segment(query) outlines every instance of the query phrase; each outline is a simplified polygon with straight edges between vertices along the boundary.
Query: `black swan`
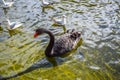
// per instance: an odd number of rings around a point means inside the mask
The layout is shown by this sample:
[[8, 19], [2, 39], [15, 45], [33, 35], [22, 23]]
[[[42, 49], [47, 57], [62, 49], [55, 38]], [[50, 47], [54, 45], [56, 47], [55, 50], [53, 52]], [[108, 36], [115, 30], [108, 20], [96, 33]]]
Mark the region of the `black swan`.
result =
[[70, 31], [71, 30], [69, 30], [59, 38], [55, 40], [54, 36], [52, 32], [46, 29], [42, 28], [38, 28], [38, 30], [37, 28], [34, 35], [35, 39], [38, 35], [40, 35], [44, 33], [48, 34], [50, 38], [50, 41], [45, 51], [45, 55], [48, 57], [56, 57], [61, 56], [67, 53], [68, 52], [69, 52], [75, 48], [80, 39], [81, 34], [82, 33], [74, 30], [74, 29]]

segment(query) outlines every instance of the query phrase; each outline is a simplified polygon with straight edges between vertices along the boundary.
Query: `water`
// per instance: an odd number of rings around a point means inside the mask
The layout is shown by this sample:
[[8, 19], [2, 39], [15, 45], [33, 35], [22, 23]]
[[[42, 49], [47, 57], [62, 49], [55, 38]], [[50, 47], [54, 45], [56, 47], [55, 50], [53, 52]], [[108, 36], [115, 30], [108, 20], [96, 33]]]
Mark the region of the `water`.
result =
[[[55, 2], [55, 3], [52, 7], [54, 8], [46, 8], [43, 13], [42, 11], [41, 2], [40, 0], [14, 0], [15, 2], [14, 6], [4, 11], [0, 8], [0, 15], [2, 24], [0, 30], [0, 75], [5, 76], [10, 76], [22, 71], [26, 69], [37, 62], [41, 61], [41, 66], [33, 71], [32, 71], [28, 73], [12, 79], [10, 80], [120, 80], [120, 25], [120, 1], [118, 0], [66, 0], [68, 1], [60, 0], [53, 0], [49, 2]], [[51, 30], [57, 39], [64, 31], [62, 27], [57, 27], [52, 26], [53, 22], [49, 17], [52, 16], [59, 18], [62, 15], [67, 15], [67, 20], [66, 29], [72, 29], [74, 28], [78, 30], [83, 32], [82, 35], [82, 41], [83, 39], [82, 45], [78, 47], [78, 49], [74, 51], [68, 56], [64, 58], [56, 59], [58, 64], [58, 66], [54, 67], [46, 60], [42, 59], [45, 58], [44, 51], [46, 47], [49, 40], [49, 39], [46, 35], [42, 35], [36, 39], [33, 38], [34, 30], [35, 29], [39, 27], [43, 27]], [[23, 23], [23, 26], [13, 31], [8, 31], [6, 26], [7, 26], [6, 22], [5, 21], [4, 23], [6, 15], [11, 21], [19, 21]], [[47, 61], [47, 64], [43, 64], [46, 62]]]

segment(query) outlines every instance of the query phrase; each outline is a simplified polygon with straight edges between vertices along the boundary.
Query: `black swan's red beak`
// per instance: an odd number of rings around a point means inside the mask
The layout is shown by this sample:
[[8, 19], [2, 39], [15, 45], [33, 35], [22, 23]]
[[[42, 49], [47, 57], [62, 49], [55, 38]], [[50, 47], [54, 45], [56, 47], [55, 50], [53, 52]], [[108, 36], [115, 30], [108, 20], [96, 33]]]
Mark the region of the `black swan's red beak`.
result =
[[39, 34], [37, 32], [35, 32], [34, 37], [35, 39]]

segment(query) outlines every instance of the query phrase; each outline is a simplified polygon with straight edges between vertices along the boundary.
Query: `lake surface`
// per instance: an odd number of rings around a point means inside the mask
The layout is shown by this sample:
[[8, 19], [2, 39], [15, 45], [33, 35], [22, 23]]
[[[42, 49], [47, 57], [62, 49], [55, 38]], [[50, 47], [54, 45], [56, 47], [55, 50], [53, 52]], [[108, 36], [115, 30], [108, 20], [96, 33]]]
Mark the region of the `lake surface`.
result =
[[[12, 0], [16, 3], [10, 8], [5, 10], [5, 9], [0, 8], [0, 20], [2, 24], [0, 28], [0, 75], [4, 76], [10, 76], [18, 73], [28, 68], [32, 65], [36, 64], [36, 62], [40, 62], [39, 66], [40, 67], [35, 69], [35, 70], [25, 74], [18, 77], [13, 78], [10, 80], [120, 80], [120, 1], [118, 0], [49, 0], [49, 2], [53, 2], [52, 8], [45, 8], [43, 12], [43, 7], [41, 7], [41, 0]], [[50, 62], [46, 59], [44, 52], [49, 41], [49, 37], [46, 35], [42, 35], [37, 38], [33, 38], [34, 32], [34, 30], [40, 27], [48, 29], [52, 31], [56, 38], [61, 36], [64, 32], [63, 27], [59, 26], [54, 26], [53, 24], [54, 22], [48, 17], [53, 16], [56, 18], [60, 18], [63, 14], [67, 16], [67, 23], [65, 26], [67, 30], [70, 29], [77, 29], [78, 31], [82, 31], [81, 40], [82, 40], [82, 44], [74, 51], [68, 56], [64, 58], [56, 58], [56, 60], [58, 64], [56, 67], [53, 67]], [[23, 26], [14, 30], [11, 31], [7, 30], [7, 24], [5, 21], [6, 16], [7, 17], [12, 21], [18, 21], [23, 23]]]

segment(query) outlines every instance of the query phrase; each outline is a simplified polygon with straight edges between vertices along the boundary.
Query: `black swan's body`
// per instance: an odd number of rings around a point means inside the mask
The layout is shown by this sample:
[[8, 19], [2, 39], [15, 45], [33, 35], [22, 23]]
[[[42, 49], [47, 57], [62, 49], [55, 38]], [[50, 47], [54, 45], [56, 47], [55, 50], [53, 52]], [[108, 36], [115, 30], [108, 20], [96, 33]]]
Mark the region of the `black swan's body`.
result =
[[46, 56], [48, 57], [52, 57], [61, 56], [65, 54], [75, 48], [75, 47], [80, 39], [81, 33], [76, 31], [73, 29], [72, 31], [68, 31], [64, 34], [62, 36], [61, 35], [59, 39], [55, 40], [54, 36], [50, 31], [43, 28], [39, 28], [37, 29], [36, 30], [36, 31], [34, 35], [34, 37], [36, 37], [41, 34], [43, 33], [47, 33], [50, 37], [50, 41], [45, 51]]

